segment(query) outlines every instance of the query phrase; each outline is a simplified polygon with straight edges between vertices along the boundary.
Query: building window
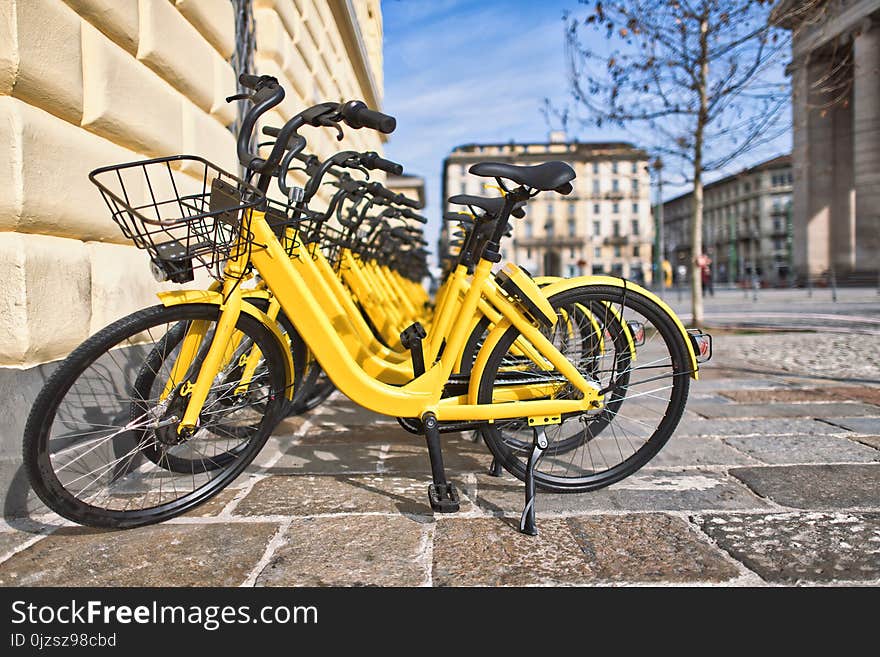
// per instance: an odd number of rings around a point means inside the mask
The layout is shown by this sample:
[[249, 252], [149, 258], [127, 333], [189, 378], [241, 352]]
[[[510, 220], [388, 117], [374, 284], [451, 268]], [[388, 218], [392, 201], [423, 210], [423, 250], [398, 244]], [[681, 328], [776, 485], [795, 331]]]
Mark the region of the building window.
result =
[[639, 189], [639, 180], [634, 178], [631, 182], [632, 184], [632, 192], [634, 193], [638, 193]]
[[594, 264], [592, 267], [592, 274], [595, 275], [602, 275], [604, 270], [603, 269], [602, 265], [598, 264]]
[[533, 236], [533, 231], [532, 222], [528, 221], [524, 223], [525, 237], [530, 238]]
[[599, 180], [595, 178], [592, 182], [592, 188], [593, 194], [599, 194], [600, 190], [599, 185]]
[[569, 219], [568, 222], [568, 236], [573, 237], [576, 235], [576, 221], [573, 219]]
[[594, 236], [599, 236], [601, 233], [601, 222], [599, 221], [593, 221], [593, 232]]
[[544, 226], [546, 234], [549, 237], [553, 237], [555, 232], [555, 229], [553, 221], [548, 221]]
[[600, 258], [601, 256], [601, 248], [599, 247], [595, 247], [594, 252], [594, 257], [596, 258]]
[[594, 174], [598, 174], [599, 172], [599, 163], [594, 161], [592, 164], [592, 173]]
[[612, 208], [612, 213], [617, 214], [619, 213], [619, 203], [613, 203]]
[[613, 174], [617, 174], [619, 170], [617, 161], [613, 161], [615, 162], [612, 162], [612, 172]]
[[777, 251], [783, 250], [783, 243], [782, 239], [777, 238], [775, 239], [774, 240], [774, 249]]
[[460, 175], [464, 176], [465, 175], [467, 174], [467, 165], [463, 164], [461, 165], [460, 166]]
[[773, 218], [773, 227], [774, 231], [781, 231], [782, 229], [782, 223], [781, 219], [777, 218]]
[[531, 260], [532, 256], [532, 252], [531, 247], [528, 247], [526, 250], [526, 256], [527, 260]]
[[554, 216], [554, 206], [552, 203], [548, 203], [547, 208], [547, 216], [550, 217]]
[[568, 277], [574, 277], [578, 275], [577, 266], [573, 264], [569, 264], [571, 265], [568, 265]]
[[636, 236], [639, 235], [639, 223], [637, 219], [633, 219], [631, 223], [631, 233]]
[[639, 257], [640, 253], [640, 246], [637, 244], [633, 246], [633, 256], [635, 257]]
[[638, 214], [639, 210], [639, 204], [637, 203], [633, 203], [632, 206], [632, 210], [633, 214]]
[[612, 276], [623, 277], [623, 265], [619, 263], [617, 264], [612, 264], [611, 271]]
[[614, 249], [614, 257], [621, 257], [621, 247], [619, 246], [615, 246]]
[[568, 206], [568, 213], [569, 217], [574, 217], [576, 214], [576, 207], [574, 203], [569, 203]]
[[631, 171], [634, 175], [638, 173], [638, 163], [634, 161], [634, 162], [631, 163]]
[[569, 257], [573, 259], [576, 257], [576, 252], [574, 247], [571, 247], [569, 253]]
[[600, 212], [600, 206], [598, 203], [594, 203], [596, 204], [593, 204], [593, 213], [595, 214], [599, 214]]
[[467, 192], [467, 184], [466, 182], [462, 182], [461, 184], [461, 188], [460, 193], [462, 194], [466, 194]]
[[612, 182], [612, 191], [614, 192], [618, 192], [619, 190], [619, 180], [617, 179], [613, 179]]

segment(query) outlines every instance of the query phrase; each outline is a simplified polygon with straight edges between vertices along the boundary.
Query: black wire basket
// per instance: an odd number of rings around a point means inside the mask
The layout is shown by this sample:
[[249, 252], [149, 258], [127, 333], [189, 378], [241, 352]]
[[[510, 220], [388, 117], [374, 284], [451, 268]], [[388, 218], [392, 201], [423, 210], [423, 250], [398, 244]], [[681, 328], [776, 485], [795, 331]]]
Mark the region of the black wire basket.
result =
[[97, 168], [89, 174], [90, 180], [99, 188], [114, 220], [127, 238], [149, 253], [157, 278], [183, 283], [194, 279], [194, 270], [204, 268], [215, 279], [222, 281], [226, 260], [239, 258], [249, 253], [251, 238], [243, 229], [246, 212], [264, 203], [265, 198], [259, 190], [204, 159], [196, 156], [178, 155]]

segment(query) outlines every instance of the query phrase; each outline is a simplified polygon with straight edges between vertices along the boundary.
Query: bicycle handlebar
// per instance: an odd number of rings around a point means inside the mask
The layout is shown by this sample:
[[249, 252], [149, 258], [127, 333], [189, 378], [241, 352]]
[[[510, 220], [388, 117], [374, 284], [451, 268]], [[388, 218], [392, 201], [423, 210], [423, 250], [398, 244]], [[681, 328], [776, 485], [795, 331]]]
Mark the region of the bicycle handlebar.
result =
[[[237, 140], [237, 153], [240, 164], [263, 174], [268, 162], [250, 151], [250, 142], [257, 119], [265, 112], [282, 102], [285, 96], [284, 90], [275, 78], [270, 76], [257, 76], [245, 74], [240, 74], [239, 79], [240, 85], [255, 91], [251, 97], [244, 96], [239, 98], [249, 98], [254, 104], [244, 116]], [[231, 99], [236, 99], [235, 95]]]
[[347, 102], [340, 106], [339, 110], [346, 123], [351, 127], [357, 129], [364, 127], [370, 128], [386, 134], [393, 132], [396, 127], [396, 118], [368, 108], [362, 101], [354, 100]]
[[403, 172], [403, 165], [381, 157], [375, 152], [371, 152], [362, 153], [359, 158], [361, 162], [366, 168], [371, 170], [376, 169], [395, 175], [401, 175]]

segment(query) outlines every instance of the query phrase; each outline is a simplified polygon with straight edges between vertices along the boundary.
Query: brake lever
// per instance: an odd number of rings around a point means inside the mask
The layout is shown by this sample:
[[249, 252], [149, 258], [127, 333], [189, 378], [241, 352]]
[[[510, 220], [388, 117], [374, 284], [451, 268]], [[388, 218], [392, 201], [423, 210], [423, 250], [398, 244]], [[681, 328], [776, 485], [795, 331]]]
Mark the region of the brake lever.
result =
[[322, 126], [335, 128], [337, 132], [336, 138], [338, 142], [344, 140], [344, 133], [341, 127], [337, 121], [335, 121], [329, 117], [320, 117], [319, 122]]
[[229, 103], [239, 100], [249, 100], [253, 102], [254, 94], [240, 93], [230, 96], [226, 97], [226, 102]]

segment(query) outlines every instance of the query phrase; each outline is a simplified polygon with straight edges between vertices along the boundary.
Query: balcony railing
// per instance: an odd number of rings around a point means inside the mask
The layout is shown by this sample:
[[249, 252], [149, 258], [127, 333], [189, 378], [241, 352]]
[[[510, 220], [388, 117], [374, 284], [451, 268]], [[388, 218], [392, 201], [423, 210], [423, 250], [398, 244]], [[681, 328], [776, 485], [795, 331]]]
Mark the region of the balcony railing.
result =
[[605, 246], [624, 246], [629, 244], [629, 235], [622, 235], [620, 236], [611, 236], [605, 237], [603, 242]]

